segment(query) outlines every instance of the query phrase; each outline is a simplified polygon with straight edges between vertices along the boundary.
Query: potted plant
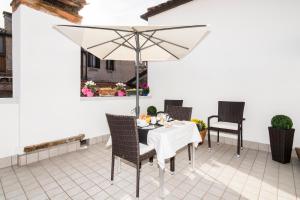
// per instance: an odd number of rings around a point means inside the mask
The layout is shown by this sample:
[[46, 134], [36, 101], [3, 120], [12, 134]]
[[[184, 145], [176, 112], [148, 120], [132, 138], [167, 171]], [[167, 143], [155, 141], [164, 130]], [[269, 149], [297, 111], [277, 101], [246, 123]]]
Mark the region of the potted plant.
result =
[[157, 110], [155, 106], [149, 106], [147, 109], [147, 115], [151, 116], [150, 120], [151, 118], [151, 124], [156, 124], [157, 122], [156, 115], [157, 117]]
[[142, 96], [147, 96], [149, 94], [150, 90], [150, 89], [147, 83], [145, 83], [141, 85], [142, 92]]
[[116, 88], [115, 88], [117, 92], [116, 91], [116, 96], [126, 96], [126, 84], [122, 83], [117, 83], [116, 86]]
[[94, 95], [96, 92], [97, 91], [95, 82], [91, 81], [87, 81], [81, 91], [83, 95], [87, 97], [91, 97], [94, 96]]
[[270, 142], [272, 155], [272, 159], [279, 162], [284, 164], [290, 162], [293, 143], [293, 141], [295, 129], [291, 128], [293, 127], [293, 123], [291, 119], [287, 116], [283, 115], [277, 115], [272, 118], [271, 123], [272, 126], [268, 128], [269, 132]]
[[147, 109], [147, 115], [153, 116], [157, 116], [157, 110], [155, 106], [149, 106]]
[[207, 127], [206, 123], [202, 120], [194, 118], [195, 119], [190, 120], [196, 124], [201, 136], [202, 140], [203, 141], [199, 144], [203, 144], [204, 143], [207, 131]]

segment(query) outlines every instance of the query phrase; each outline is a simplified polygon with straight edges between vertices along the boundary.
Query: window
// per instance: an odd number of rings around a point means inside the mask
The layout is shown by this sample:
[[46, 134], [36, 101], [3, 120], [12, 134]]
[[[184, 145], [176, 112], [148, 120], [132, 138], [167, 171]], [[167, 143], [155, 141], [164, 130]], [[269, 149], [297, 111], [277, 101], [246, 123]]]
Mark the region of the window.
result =
[[107, 71], [111, 71], [111, 72], [115, 70], [115, 61], [113, 60], [107, 60], [106, 63], [106, 69]]
[[93, 55], [89, 53], [88, 54], [88, 67], [100, 69], [100, 59]]
[[[99, 59], [93, 55], [82, 49], [81, 54], [81, 85], [80, 94], [82, 97], [93, 96], [99, 96], [103, 97], [108, 96], [119, 96], [124, 95], [128, 96], [132, 95], [136, 95], [136, 71], [135, 62], [131, 61], [117, 60], [119, 61], [109, 60], [103, 60]], [[147, 85], [147, 63], [145, 62], [143, 66], [140, 66], [139, 71], [139, 79], [141, 85]], [[122, 83], [126, 85], [122, 90], [116, 86], [118, 83]], [[143, 89], [141, 86], [140, 91], [141, 96], [146, 94], [142, 93]], [[121, 90], [121, 92], [116, 92]], [[147, 91], [147, 88], [144, 90]], [[126, 91], [124, 94], [124, 90]]]
[[4, 54], [5, 52], [4, 38], [4, 37], [0, 35], [0, 54]]
[[9, 47], [11, 47], [12, 43], [11, 42], [11, 36], [7, 35], [0, 35], [0, 98], [9, 98], [13, 97], [13, 88], [12, 81], [13, 83], [12, 66], [12, 55], [11, 48], [7, 49], [7, 45], [5, 44], [8, 44], [8, 48]]

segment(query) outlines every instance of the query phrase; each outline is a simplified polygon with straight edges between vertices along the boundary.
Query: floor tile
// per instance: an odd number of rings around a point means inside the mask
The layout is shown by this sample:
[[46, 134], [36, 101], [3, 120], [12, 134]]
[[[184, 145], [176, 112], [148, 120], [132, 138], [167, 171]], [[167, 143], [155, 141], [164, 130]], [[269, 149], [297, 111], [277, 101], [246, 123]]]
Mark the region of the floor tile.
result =
[[[208, 153], [207, 144], [199, 146], [196, 152], [195, 168], [193, 172], [188, 161], [186, 149], [179, 151], [176, 156], [176, 171], [174, 175], [169, 175], [169, 163], [166, 164], [165, 185], [167, 193], [165, 199], [170, 200], [186, 199], [187, 200], [200, 199], [249, 200], [256, 199], [300, 200], [300, 176], [300, 162], [293, 157], [291, 163], [285, 165], [272, 161], [270, 153], [245, 148], [241, 153], [240, 159], [235, 156], [236, 146], [224, 144], [216, 145], [214, 142], [212, 151]], [[0, 199], [11, 199], [15, 200], [32, 199], [42, 200], [47, 199], [88, 199], [92, 200], [111, 199], [120, 199], [124, 200], [135, 199], [136, 185], [136, 170], [123, 160], [121, 173], [115, 172], [115, 178], [112, 186], [110, 179], [111, 149], [105, 148], [103, 144], [91, 145], [88, 149], [62, 155], [57, 157], [51, 157], [52, 153], [50, 151], [50, 158], [30, 165], [21, 167], [17, 166], [0, 169]], [[156, 159], [151, 166], [144, 162], [141, 169], [140, 192], [140, 199], [160, 199], [158, 169]]]

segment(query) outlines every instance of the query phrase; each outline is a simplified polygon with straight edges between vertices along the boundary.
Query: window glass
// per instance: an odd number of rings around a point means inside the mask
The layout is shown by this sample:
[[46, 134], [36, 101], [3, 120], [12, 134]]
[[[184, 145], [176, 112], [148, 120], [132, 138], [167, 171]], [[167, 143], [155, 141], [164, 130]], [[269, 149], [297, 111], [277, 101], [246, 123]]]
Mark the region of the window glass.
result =
[[[98, 96], [125, 96], [136, 95], [136, 69], [134, 61], [102, 60], [93, 55], [82, 50], [81, 61], [81, 88], [80, 92], [81, 96], [85, 97]], [[141, 65], [139, 69], [140, 94], [146, 96], [150, 91], [147, 83], [148, 79], [147, 62], [144, 62], [142, 67]], [[94, 69], [97, 68], [97, 70]]]
[[0, 35], [0, 54], [4, 54], [5, 49], [4, 48], [4, 40], [3, 36]]
[[[0, 35], [0, 98], [9, 98], [13, 97], [13, 84], [12, 64], [12, 55], [11, 48], [7, 48], [9, 49], [7, 50], [6, 51], [5, 38], [7, 36]], [[8, 38], [7, 43], [8, 47], [11, 47], [12, 43], [11, 42], [11, 37], [8, 36]]]
[[114, 60], [107, 60], [106, 65], [106, 70], [110, 71], [114, 71], [115, 69], [115, 64]]

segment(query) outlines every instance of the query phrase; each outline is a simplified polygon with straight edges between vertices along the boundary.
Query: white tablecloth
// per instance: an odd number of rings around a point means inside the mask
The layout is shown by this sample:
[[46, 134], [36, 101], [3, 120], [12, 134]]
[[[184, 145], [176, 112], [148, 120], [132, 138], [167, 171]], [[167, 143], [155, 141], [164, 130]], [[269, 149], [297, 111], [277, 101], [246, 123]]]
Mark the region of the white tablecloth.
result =
[[147, 141], [148, 145], [153, 145], [156, 151], [159, 166], [163, 169], [165, 168], [165, 159], [171, 158], [171, 157], [175, 156], [177, 151], [181, 148], [185, 146], [190, 143], [194, 143], [194, 147], [198, 147], [198, 143], [202, 141], [197, 127], [195, 123], [186, 121], [182, 122], [174, 121], [171, 127], [167, 128], [166, 127], [162, 127], [149, 131]]
[[[173, 121], [170, 128], [163, 127], [157, 128], [149, 131], [148, 134], [147, 143], [155, 148], [158, 162], [159, 166], [163, 169], [165, 168], [165, 159], [171, 158], [171, 157], [175, 156], [177, 151], [181, 148], [185, 146], [190, 143], [194, 143], [194, 147], [197, 147], [198, 143], [202, 141], [197, 127], [195, 123], [186, 121]], [[107, 146], [111, 146], [111, 136], [106, 145]]]

